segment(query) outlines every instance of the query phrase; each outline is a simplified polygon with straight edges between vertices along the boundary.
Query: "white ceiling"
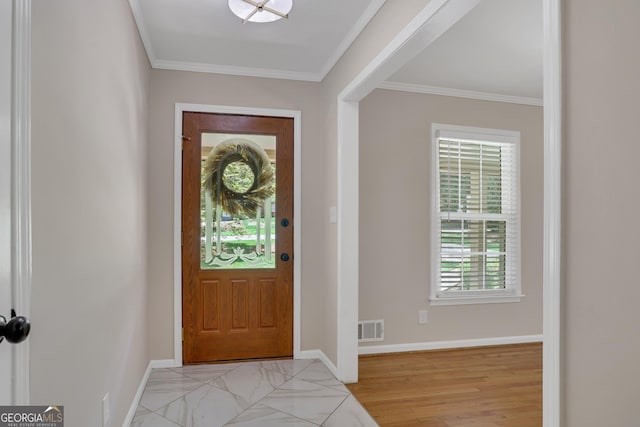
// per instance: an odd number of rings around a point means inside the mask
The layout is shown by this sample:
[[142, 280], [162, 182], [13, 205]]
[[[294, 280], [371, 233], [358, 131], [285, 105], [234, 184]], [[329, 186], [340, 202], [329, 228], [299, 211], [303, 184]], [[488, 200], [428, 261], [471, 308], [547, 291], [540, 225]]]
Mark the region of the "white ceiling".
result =
[[313, 81], [321, 81], [381, 6], [385, 0], [295, 0], [288, 20], [283, 19], [272, 23], [244, 23], [230, 11], [226, 0], [129, 0], [148, 55], [154, 68], [173, 69]]
[[397, 85], [386, 83], [385, 87], [446, 94], [445, 88], [455, 89], [450, 93], [474, 95], [493, 95], [526, 103], [536, 104], [542, 99], [543, 84], [542, 73], [543, 67], [542, 0], [484, 0], [414, 59], [387, 80]]
[[[288, 19], [265, 24], [245, 23], [229, 11], [226, 0], [129, 0], [148, 55], [154, 68], [316, 81], [321, 81], [386, 0], [295, 0]], [[542, 96], [542, 0], [482, 0], [480, 4], [380, 87], [517, 102], [540, 105]]]

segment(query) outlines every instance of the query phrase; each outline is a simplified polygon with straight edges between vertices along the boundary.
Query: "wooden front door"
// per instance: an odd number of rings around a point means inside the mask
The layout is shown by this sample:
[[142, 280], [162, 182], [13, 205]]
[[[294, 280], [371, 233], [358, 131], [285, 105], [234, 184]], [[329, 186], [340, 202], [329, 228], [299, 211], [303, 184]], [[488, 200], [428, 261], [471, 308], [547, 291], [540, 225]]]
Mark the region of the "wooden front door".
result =
[[185, 364], [224, 360], [293, 356], [293, 119], [288, 118], [184, 112], [183, 117], [182, 231], [183, 359]]

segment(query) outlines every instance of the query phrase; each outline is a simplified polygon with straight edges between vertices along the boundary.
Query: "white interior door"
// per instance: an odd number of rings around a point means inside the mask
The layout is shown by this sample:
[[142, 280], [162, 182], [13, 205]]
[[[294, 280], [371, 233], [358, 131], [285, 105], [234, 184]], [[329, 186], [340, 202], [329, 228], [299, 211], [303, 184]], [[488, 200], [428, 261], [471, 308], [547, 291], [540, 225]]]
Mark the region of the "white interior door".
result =
[[[10, 318], [11, 302], [11, 185], [11, 104], [12, 46], [12, 0], [0, 0], [0, 315]], [[13, 381], [12, 365], [12, 347], [7, 343], [3, 341], [0, 345], [0, 405], [10, 404], [12, 400], [11, 389]]]

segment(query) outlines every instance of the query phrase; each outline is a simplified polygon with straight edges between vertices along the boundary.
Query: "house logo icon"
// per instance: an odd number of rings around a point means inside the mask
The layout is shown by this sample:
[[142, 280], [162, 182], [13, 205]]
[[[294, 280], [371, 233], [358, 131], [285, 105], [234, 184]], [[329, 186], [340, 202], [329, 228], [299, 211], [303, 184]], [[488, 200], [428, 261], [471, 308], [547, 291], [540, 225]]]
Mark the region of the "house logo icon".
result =
[[61, 405], [40, 406], [28, 405], [15, 405], [11, 406], [0, 406], [0, 427], [64, 427], [64, 407]]

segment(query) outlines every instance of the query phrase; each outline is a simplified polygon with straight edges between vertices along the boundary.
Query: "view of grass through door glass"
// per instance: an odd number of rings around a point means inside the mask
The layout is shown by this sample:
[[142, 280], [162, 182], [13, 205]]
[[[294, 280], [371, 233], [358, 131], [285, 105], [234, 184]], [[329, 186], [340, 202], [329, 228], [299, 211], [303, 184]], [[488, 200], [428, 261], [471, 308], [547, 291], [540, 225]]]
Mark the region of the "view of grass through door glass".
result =
[[202, 269], [239, 268], [275, 268], [275, 252], [276, 236], [275, 211], [276, 137], [267, 135], [252, 135], [205, 133], [202, 138], [200, 209], [201, 226], [200, 235], [200, 259]]

